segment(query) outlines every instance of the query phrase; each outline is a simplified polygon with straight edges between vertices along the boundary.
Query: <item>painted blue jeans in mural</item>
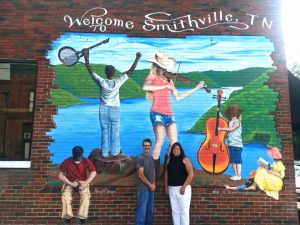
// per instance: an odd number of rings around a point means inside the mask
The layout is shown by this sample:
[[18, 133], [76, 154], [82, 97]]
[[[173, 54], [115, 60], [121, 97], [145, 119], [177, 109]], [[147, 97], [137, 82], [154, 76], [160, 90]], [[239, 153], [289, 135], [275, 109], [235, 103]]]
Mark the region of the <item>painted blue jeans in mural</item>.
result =
[[108, 156], [109, 158], [109, 153], [110, 151], [113, 156], [117, 156], [120, 152], [120, 134], [119, 136], [120, 128], [120, 107], [114, 106], [108, 106], [101, 104], [100, 105], [99, 116], [102, 133], [102, 156], [107, 158]]
[[135, 219], [134, 224], [137, 225], [151, 225], [153, 224], [154, 212], [154, 192], [146, 190], [138, 190], [137, 195], [138, 193], [137, 207], [135, 215]]

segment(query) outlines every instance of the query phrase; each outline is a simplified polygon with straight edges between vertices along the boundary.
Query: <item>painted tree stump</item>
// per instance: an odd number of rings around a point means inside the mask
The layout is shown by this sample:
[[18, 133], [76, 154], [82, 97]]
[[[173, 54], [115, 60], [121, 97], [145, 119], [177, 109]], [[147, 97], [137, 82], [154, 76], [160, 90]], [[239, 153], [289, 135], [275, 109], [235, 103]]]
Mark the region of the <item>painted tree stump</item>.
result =
[[128, 156], [120, 154], [117, 156], [113, 156], [111, 155], [107, 158], [103, 157], [101, 153], [101, 149], [94, 149], [90, 154], [88, 158], [93, 162], [96, 168], [97, 173], [102, 173], [119, 174], [130, 175], [134, 173], [135, 173], [135, 168], [136, 162], [135, 158]]

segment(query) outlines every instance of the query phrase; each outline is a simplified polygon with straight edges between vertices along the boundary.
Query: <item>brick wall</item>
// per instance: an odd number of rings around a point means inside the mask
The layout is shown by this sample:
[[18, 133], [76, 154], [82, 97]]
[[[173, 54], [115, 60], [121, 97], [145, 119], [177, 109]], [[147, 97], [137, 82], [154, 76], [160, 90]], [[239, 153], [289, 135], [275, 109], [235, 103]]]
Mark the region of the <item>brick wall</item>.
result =
[[[234, 30], [226, 26], [215, 26], [211, 28], [193, 32], [193, 34], [214, 35], [262, 35], [272, 40], [276, 48], [271, 57], [278, 70], [270, 75], [269, 86], [279, 93], [280, 100], [275, 114], [277, 129], [282, 140], [286, 170], [286, 175], [284, 188], [280, 193], [280, 200], [274, 201], [261, 192], [238, 193], [228, 192], [220, 187], [204, 187], [194, 188], [191, 207], [191, 224], [298, 224], [293, 165], [293, 151], [291, 135], [290, 112], [287, 73], [281, 32], [280, 9], [280, 0], [273, 1], [269, 0], [259, 1], [223, 0], [209, 1], [134, 1], [81, 1], [77, 0], [61, 1], [29, 1], [22, 0], [1, 2], [0, 11], [0, 58], [15, 59], [38, 59], [37, 89], [34, 124], [34, 133], [31, 158], [32, 164], [31, 169], [0, 169], [0, 224], [60, 224], [60, 190], [56, 187], [45, 187], [44, 184], [50, 179], [51, 169], [50, 155], [48, 147], [52, 139], [45, 134], [54, 126], [52, 118], [56, 113], [57, 108], [48, 101], [51, 88], [55, 88], [54, 83], [54, 74], [49, 67], [49, 62], [45, 58], [46, 51], [50, 48], [50, 43], [66, 31], [83, 32], [92, 32], [88, 27], [77, 27], [68, 28], [62, 19], [66, 14], [77, 18], [85, 11], [94, 7], [102, 7], [108, 10], [110, 16], [133, 21], [135, 25], [133, 30], [114, 27], [107, 27], [107, 33], [126, 33], [130, 36], [161, 37], [180, 37], [185, 35], [163, 31], [145, 32], [142, 28], [142, 23], [146, 14], [159, 11], [165, 11], [177, 16], [190, 14], [195, 16], [206, 15], [216, 10], [235, 14], [242, 21], [249, 21], [247, 14], [260, 15], [247, 30]], [[92, 191], [92, 203], [90, 213], [90, 224], [132, 224], [136, 200], [136, 191], [134, 187], [118, 187], [112, 190], [108, 187], [102, 187], [93, 186]], [[171, 224], [171, 212], [168, 198], [163, 192], [163, 188], [159, 187], [156, 193], [155, 208], [156, 224]], [[262, 28], [261, 17], [266, 17], [273, 20], [272, 29]]]

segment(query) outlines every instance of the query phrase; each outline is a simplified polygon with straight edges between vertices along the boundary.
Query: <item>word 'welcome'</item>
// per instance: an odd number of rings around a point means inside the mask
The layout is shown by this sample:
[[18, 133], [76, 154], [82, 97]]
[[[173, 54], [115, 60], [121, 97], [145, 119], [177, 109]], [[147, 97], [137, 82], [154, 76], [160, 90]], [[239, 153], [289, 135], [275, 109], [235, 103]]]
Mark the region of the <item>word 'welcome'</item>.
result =
[[78, 26], [78, 27], [83, 26], [87, 26], [91, 28], [95, 31], [105, 32], [107, 30], [107, 26], [112, 26], [122, 28], [131, 29], [134, 27], [134, 23], [131, 21], [126, 21], [121, 19], [106, 17], [108, 11], [104, 8], [98, 7], [91, 9], [87, 11], [79, 18], [74, 19], [69, 15], [65, 15], [64, 17], [64, 21], [69, 24], [69, 27]]

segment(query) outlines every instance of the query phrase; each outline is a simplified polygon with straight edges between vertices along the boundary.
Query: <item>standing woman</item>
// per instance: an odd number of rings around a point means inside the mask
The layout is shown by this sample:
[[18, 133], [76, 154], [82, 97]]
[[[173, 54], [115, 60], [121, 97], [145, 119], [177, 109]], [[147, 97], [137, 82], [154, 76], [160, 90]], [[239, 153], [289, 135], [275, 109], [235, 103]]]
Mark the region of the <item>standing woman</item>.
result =
[[168, 192], [171, 204], [172, 211], [173, 225], [189, 225], [189, 216], [191, 197], [191, 186], [190, 184], [194, 176], [193, 168], [191, 163], [189, 159], [185, 156], [184, 151], [180, 143], [176, 142], [171, 147], [170, 156], [167, 163], [167, 170], [165, 173], [165, 189], [166, 195]]
[[163, 145], [165, 133], [167, 134], [170, 146], [177, 141], [177, 128], [175, 123], [175, 119], [173, 115], [170, 98], [172, 93], [177, 101], [178, 101], [183, 99], [204, 86], [204, 81], [200, 81], [195, 88], [189, 90], [182, 93], [178, 93], [176, 89], [172, 80], [167, 78], [164, 74], [166, 73], [168, 69], [172, 69], [176, 66], [176, 61], [174, 58], [170, 58], [166, 52], [162, 51], [158, 51], [154, 57], [147, 60], [153, 64], [150, 69], [150, 73], [145, 80], [143, 87], [143, 91], [151, 92], [152, 98], [152, 105], [150, 111], [150, 118], [152, 123], [153, 129], [155, 136], [155, 142], [152, 154], [155, 164], [156, 176], [159, 177], [160, 159], [160, 154], [162, 145]]

